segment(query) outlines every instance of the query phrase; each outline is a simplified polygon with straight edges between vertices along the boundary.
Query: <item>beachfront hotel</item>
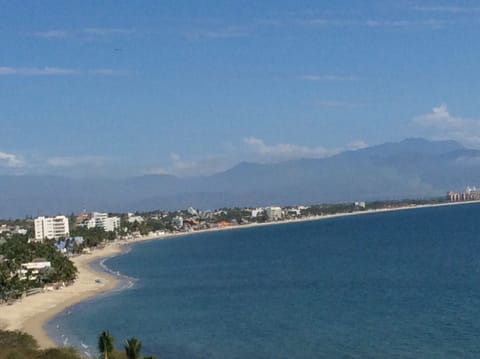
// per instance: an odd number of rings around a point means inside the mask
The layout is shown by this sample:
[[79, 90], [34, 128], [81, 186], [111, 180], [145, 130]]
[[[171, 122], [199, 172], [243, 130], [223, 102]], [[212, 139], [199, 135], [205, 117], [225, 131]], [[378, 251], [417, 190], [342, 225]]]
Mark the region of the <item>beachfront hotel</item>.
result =
[[115, 216], [109, 218], [108, 213], [94, 212], [93, 211], [91, 219], [86, 222], [86, 228], [101, 228], [108, 232], [112, 232], [120, 228], [120, 218]]
[[42, 270], [46, 269], [51, 268], [51, 262], [43, 258], [38, 258], [29, 262], [21, 264], [21, 268], [18, 272], [21, 280], [29, 279], [31, 280], [35, 280], [40, 272]]
[[44, 240], [45, 238], [50, 239], [57, 239], [69, 236], [69, 225], [68, 218], [62, 215], [58, 215], [60, 216], [46, 217], [42, 216], [38, 217], [34, 220], [35, 240], [40, 241]]

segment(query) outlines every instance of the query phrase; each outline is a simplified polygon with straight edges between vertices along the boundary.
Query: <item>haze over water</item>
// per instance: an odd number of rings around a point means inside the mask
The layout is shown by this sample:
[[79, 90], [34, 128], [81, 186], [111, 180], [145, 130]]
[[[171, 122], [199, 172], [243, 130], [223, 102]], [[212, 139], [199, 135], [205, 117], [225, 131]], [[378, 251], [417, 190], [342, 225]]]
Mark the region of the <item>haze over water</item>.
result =
[[81, 342], [94, 347], [98, 333], [106, 328], [110, 330], [120, 346], [124, 339], [134, 336], [142, 340], [144, 351], [162, 358], [349, 358], [382, 357], [401, 358], [478, 357], [480, 353], [480, 204], [410, 210], [201, 234], [135, 245], [128, 254], [109, 259], [106, 263], [110, 268], [138, 280], [132, 288], [83, 302], [56, 317], [48, 326], [50, 330], [58, 325], [71, 342]]

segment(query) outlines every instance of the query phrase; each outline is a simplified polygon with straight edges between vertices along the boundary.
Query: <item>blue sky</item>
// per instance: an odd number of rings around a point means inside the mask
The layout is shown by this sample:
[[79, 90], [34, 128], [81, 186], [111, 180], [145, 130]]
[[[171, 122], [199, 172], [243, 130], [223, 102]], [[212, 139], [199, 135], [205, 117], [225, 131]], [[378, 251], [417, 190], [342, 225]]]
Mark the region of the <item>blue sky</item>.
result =
[[411, 137], [457, 140], [469, 147], [480, 148], [480, 80], [479, 62], [480, 4], [474, 1], [242, 1], [1, 1], [0, 24], [0, 174], [52, 174], [78, 177], [99, 176], [130, 176], [151, 173], [171, 173], [183, 176], [208, 174], [228, 168], [241, 161], [268, 162], [304, 157], [323, 157], [345, 150]]

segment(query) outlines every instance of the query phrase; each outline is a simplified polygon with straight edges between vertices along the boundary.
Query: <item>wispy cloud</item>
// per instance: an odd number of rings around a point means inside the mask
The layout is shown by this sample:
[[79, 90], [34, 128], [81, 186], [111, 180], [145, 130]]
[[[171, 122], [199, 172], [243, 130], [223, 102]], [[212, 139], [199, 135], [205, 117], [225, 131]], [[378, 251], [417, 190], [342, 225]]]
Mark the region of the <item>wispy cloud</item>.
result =
[[454, 139], [464, 144], [479, 147], [480, 145], [480, 119], [474, 119], [451, 115], [446, 104], [441, 104], [440, 106], [434, 107], [430, 113], [418, 116], [413, 119], [414, 124], [424, 131], [427, 136], [437, 139]]
[[306, 74], [308, 75], [303, 75], [299, 77], [301, 80], [310, 81], [354, 81], [359, 80], [359, 78], [354, 76], [330, 75], [328, 74], [319, 75], [311, 74]]
[[79, 71], [74, 69], [53, 67], [0, 67], [0, 75], [70, 75], [79, 73]]
[[254, 30], [254, 27], [248, 26], [232, 26], [228, 27], [219, 28], [211, 29], [199, 29], [188, 32], [185, 35], [185, 37], [192, 40], [211, 39], [221, 39], [238, 38], [247, 36], [252, 34]]
[[204, 156], [193, 159], [186, 159], [177, 153], [170, 156], [170, 163], [165, 166], [152, 166], [143, 172], [146, 174], [169, 174], [184, 177], [208, 175], [227, 170], [242, 161], [261, 163], [278, 162], [282, 161], [306, 158], [326, 158], [347, 150], [358, 150], [369, 146], [367, 143], [360, 139], [354, 141], [343, 147], [337, 148], [329, 148], [317, 146], [305, 146], [296, 144], [286, 143], [268, 144], [263, 140], [253, 136], [242, 138], [240, 145], [227, 144], [224, 153]]
[[91, 28], [84, 28], [81, 32], [85, 34], [91, 35], [102, 36], [108, 36], [125, 35], [132, 34], [133, 30], [129, 29], [119, 28], [103, 28], [93, 27]]
[[300, 24], [308, 26], [320, 26], [325, 27], [329, 26], [334, 27], [356, 27], [360, 26], [375, 27], [406, 27], [412, 24], [412, 20], [398, 19], [394, 20], [390, 19], [369, 19], [365, 20], [353, 19], [329, 18], [308, 18], [306, 19], [297, 20]]
[[405, 27], [409, 26], [413, 23], [412, 22], [408, 20], [394, 20], [374, 19], [369, 19], [364, 22], [364, 25], [371, 27]]
[[480, 7], [476, 7], [456, 6], [414, 6], [413, 9], [417, 11], [427, 12], [442, 13], [468, 13], [476, 11], [480, 11]]
[[170, 158], [170, 164], [166, 167], [154, 167], [150, 168], [145, 171], [146, 174], [170, 174], [182, 177], [199, 176], [207, 175], [225, 170], [231, 163], [223, 156], [217, 155], [212, 155], [202, 158], [185, 160], [178, 154], [172, 154]]
[[111, 76], [124, 75], [128, 74], [128, 71], [111, 69], [105, 68], [102, 69], [84, 70], [68, 68], [52, 67], [8, 67], [4, 66], [0, 68], [0, 76], [10, 76], [14, 75], [27, 76], [44, 76], [67, 75], [79, 75], [83, 74], [92, 75], [98, 75]]
[[40, 31], [33, 33], [33, 36], [46, 39], [54, 39], [77, 38], [100, 39], [109, 37], [122, 36], [130, 35], [135, 33], [133, 29], [117, 28], [87, 27], [89, 28], [85, 28], [76, 30], [58, 29], [52, 29], [44, 31]]
[[105, 164], [107, 158], [100, 156], [54, 156], [56, 157], [51, 157], [46, 160], [47, 164], [52, 167], [69, 167], [86, 166], [99, 167]]
[[455, 23], [453, 20], [435, 19], [389, 19], [375, 18], [363, 20], [351, 19], [308, 18], [306, 19], [297, 20], [297, 24], [310, 27], [356, 27], [404, 29], [411, 28], [422, 28], [437, 29]]
[[275, 161], [299, 158], [319, 158], [328, 157], [336, 154], [340, 151], [337, 149], [332, 149], [321, 147], [310, 147], [293, 144], [283, 143], [270, 145], [266, 143], [261, 139], [251, 136], [243, 139], [243, 142], [251, 152], [262, 160], [271, 160]]
[[5, 165], [3, 166], [12, 167], [19, 167], [23, 166], [24, 163], [22, 159], [17, 155], [10, 153], [4, 152], [0, 152], [0, 166]]
[[36, 32], [35, 31], [34, 36], [48, 39], [55, 39], [64, 38], [69, 36], [69, 32], [64, 30], [47, 30], [49, 31]]
[[363, 149], [369, 147], [368, 143], [363, 140], [356, 140], [348, 144], [347, 149], [352, 150], [356, 150]]

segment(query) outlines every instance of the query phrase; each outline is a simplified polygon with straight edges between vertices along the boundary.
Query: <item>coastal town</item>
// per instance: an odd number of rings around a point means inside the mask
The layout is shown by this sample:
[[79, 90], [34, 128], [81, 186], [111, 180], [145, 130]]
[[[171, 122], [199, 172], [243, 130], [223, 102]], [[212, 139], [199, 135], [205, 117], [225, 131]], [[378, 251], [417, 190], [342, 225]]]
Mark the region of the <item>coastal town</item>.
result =
[[191, 207], [176, 211], [157, 211], [126, 213], [86, 212], [68, 215], [62, 214], [0, 221], [0, 329], [24, 330], [33, 335], [43, 348], [54, 345], [38, 320], [40, 314], [46, 318], [55, 315], [64, 308], [94, 294], [110, 290], [115, 287], [117, 280], [114, 273], [98, 272], [90, 267], [91, 261], [120, 254], [125, 245], [146, 240], [171, 238], [178, 236], [211, 231], [314, 220], [350, 215], [480, 201], [480, 192], [474, 187], [468, 187], [463, 193], [449, 192], [443, 197], [417, 200], [365, 201], [331, 204], [288, 206], [273, 206], [242, 208], [223, 208], [215, 210], [202, 210]]
[[60, 283], [52, 283], [47, 273], [53, 272], [52, 261], [46, 258], [37, 257], [18, 263], [18, 258], [7, 257], [6, 248], [16, 241], [28, 243], [42, 243], [51, 247], [67, 258], [89, 253], [96, 248], [101, 248], [111, 243], [126, 242], [149, 238], [160, 238], [209, 230], [217, 230], [255, 225], [268, 224], [317, 219], [327, 216], [367, 212], [377, 210], [388, 210], [426, 205], [480, 200], [480, 192], [474, 187], [468, 187], [464, 192], [448, 192], [446, 197], [421, 200], [387, 201], [368, 202], [360, 201], [350, 203], [289, 206], [271, 206], [248, 208], [223, 208], [215, 210], [200, 210], [192, 207], [176, 211], [157, 211], [128, 213], [82, 212], [68, 216], [63, 214], [12, 220], [0, 220], [0, 265], [3, 265], [3, 281], [8, 282], [14, 279], [23, 284], [14, 288], [1, 282], [0, 303], [12, 304], [15, 300], [53, 288], [60, 288], [73, 282], [74, 276]]

